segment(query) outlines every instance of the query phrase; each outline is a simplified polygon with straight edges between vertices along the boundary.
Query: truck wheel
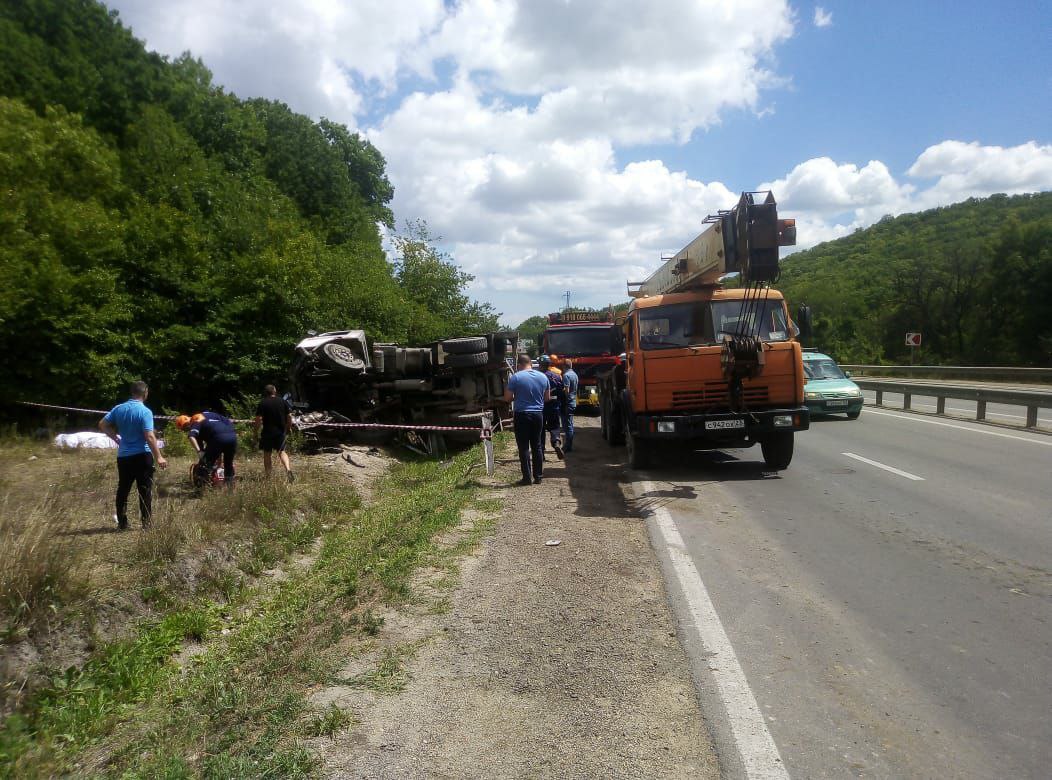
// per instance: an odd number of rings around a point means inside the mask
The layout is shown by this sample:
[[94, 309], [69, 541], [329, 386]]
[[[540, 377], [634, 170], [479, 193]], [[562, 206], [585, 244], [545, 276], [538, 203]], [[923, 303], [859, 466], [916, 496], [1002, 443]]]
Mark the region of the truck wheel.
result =
[[781, 432], [770, 435], [761, 441], [761, 448], [764, 460], [767, 466], [776, 470], [783, 470], [789, 467], [793, 455], [794, 443], [794, 432]]
[[608, 418], [606, 410], [606, 404], [602, 402], [600, 404], [600, 418], [601, 436], [605, 441], [609, 442], [608, 422]]
[[617, 446], [625, 443], [625, 434], [624, 425], [621, 412], [611, 404], [608, 408], [608, 418], [607, 422], [608, 442], [611, 446]]
[[336, 342], [332, 342], [322, 345], [322, 351], [326, 358], [335, 366], [341, 368], [348, 369], [354, 372], [360, 372], [365, 370], [365, 364], [363, 360], [356, 356], [350, 348], [343, 344]]
[[625, 430], [625, 439], [627, 446], [628, 463], [630, 467], [637, 470], [648, 468], [650, 461], [650, 442], [642, 439], [632, 433], [631, 430]]
[[488, 353], [488, 343], [486, 337], [467, 337], [465, 338], [457, 338], [445, 340], [441, 342], [441, 346], [447, 355], [458, 355], [480, 353]]
[[472, 354], [447, 354], [444, 365], [455, 368], [478, 367], [485, 366], [489, 360], [489, 356], [488, 352], [480, 352]]

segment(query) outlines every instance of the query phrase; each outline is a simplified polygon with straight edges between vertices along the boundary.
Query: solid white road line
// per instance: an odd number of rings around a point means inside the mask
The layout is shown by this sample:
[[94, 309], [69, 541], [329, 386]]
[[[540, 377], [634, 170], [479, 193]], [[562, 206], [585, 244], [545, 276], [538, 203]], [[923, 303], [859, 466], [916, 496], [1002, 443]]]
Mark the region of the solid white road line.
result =
[[898, 419], [950, 428], [998, 437], [1022, 441], [1043, 446], [1052, 447], [1052, 440], [1043, 440], [1039, 438], [1032, 438], [993, 431], [982, 428], [976, 428], [932, 420], [916, 415], [894, 413], [867, 408], [865, 413], [875, 415], [892, 417]]
[[888, 465], [878, 462], [850, 452], [843, 452], [842, 455], [873, 466], [914, 481], [925, 481], [924, 478]]
[[[787, 780], [789, 776], [733, 649], [698, 571], [668, 510], [659, 506], [652, 510], [651, 520], [659, 532], [678, 582], [687, 602], [693, 623], [691, 627], [710, 656], [709, 667], [728, 717], [733, 737], [747, 777], [774, 780]], [[639, 485], [645, 494], [658, 490], [652, 482], [644, 481]]]

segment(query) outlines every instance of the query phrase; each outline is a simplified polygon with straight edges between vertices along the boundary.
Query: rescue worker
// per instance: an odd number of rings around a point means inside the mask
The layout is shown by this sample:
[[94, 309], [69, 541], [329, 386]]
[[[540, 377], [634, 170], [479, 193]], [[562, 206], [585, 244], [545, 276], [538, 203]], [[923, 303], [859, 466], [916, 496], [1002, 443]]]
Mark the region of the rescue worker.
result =
[[548, 379], [532, 367], [530, 357], [524, 353], [517, 357], [517, 372], [508, 378], [504, 399], [514, 403], [514, 428], [522, 475], [519, 485], [539, 484], [543, 477], [543, 446], [544, 434], [543, 415], [544, 405], [551, 398]]
[[579, 377], [573, 369], [572, 359], [565, 359], [562, 378], [565, 386], [565, 401], [562, 419], [564, 438], [564, 452], [571, 452], [573, 448], [574, 432], [574, 416], [576, 408], [579, 383]]
[[540, 371], [547, 377], [549, 383], [550, 399], [545, 402], [543, 415], [544, 419], [544, 429], [549, 432], [551, 444], [559, 460], [564, 460], [564, 453], [561, 440], [561, 419], [562, 409], [565, 402], [565, 388], [561, 372], [552, 368], [550, 356], [542, 354], [538, 362]]
[[232, 489], [235, 482], [235, 470], [234, 461], [237, 450], [237, 435], [232, 418], [207, 410], [192, 417], [188, 427], [188, 437], [192, 447], [200, 454], [198, 474], [204, 474], [206, 482], [220, 456], [223, 458], [224, 478], [225, 485]]
[[286, 451], [286, 441], [288, 433], [292, 430], [291, 406], [286, 399], [278, 397], [276, 385], [269, 384], [264, 387], [264, 395], [257, 406], [254, 421], [255, 428], [259, 433], [259, 445], [263, 455], [265, 476], [269, 478], [272, 472], [272, 463], [273, 453], [277, 452], [280, 461], [285, 471], [287, 480], [290, 484], [295, 481], [288, 453]]

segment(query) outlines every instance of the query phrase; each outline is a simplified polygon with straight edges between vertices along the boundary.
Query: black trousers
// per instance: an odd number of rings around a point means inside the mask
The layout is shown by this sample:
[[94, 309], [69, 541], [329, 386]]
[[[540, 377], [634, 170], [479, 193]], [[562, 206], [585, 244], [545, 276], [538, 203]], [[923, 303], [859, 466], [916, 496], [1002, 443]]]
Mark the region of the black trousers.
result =
[[143, 527], [149, 526], [152, 516], [152, 491], [155, 467], [152, 453], [137, 454], [117, 458], [118, 482], [116, 497], [116, 511], [119, 527], [128, 527], [127, 504], [132, 484], [136, 484], [139, 498], [140, 520]]
[[543, 441], [544, 433], [543, 416], [541, 412], [514, 412], [514, 428], [523, 480], [528, 480], [542, 477], [543, 469]]
[[221, 455], [223, 459], [224, 483], [227, 487], [234, 485], [235, 475], [234, 459], [237, 449], [237, 438], [207, 442], [204, 451], [204, 457], [208, 468], [207, 472], [210, 476], [213, 466]]

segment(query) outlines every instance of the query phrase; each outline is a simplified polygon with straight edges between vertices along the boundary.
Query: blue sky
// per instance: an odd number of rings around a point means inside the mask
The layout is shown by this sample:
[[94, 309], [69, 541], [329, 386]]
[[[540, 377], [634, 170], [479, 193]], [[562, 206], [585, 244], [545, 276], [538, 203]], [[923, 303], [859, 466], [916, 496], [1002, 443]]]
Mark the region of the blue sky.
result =
[[844, 235], [881, 218], [999, 192], [1017, 193], [1051, 189], [1052, 3], [904, 2], [797, 3], [775, 0], [466, 0], [308, 0], [287, 6], [264, 0], [113, 0], [123, 20], [150, 48], [172, 56], [189, 49], [212, 69], [217, 81], [244, 98], [259, 95], [284, 101], [300, 112], [341, 121], [371, 139], [386, 157], [399, 221], [424, 219], [459, 265], [476, 277], [470, 293], [503, 311], [508, 324], [555, 309], [568, 288], [577, 304], [601, 306], [624, 298], [624, 280], [640, 278], [697, 233], [706, 214], [734, 203], [740, 190], [772, 186], [785, 216], [796, 216], [803, 247]]

